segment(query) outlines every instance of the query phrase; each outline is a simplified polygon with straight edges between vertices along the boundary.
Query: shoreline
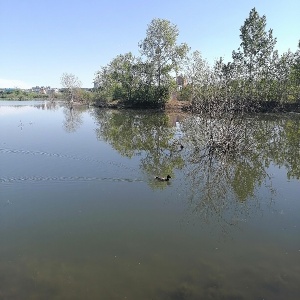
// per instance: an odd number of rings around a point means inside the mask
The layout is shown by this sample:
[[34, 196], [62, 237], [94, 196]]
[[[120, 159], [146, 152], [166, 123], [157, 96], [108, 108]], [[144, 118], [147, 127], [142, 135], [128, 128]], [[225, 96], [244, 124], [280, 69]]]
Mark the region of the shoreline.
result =
[[[156, 111], [177, 112], [194, 113], [198, 113], [192, 109], [191, 102], [187, 101], [180, 101], [172, 99], [166, 103], [164, 108], [150, 108], [134, 107], [127, 105], [121, 100], [115, 100], [107, 103], [105, 102], [92, 103], [75, 102], [71, 105], [76, 106], [92, 106], [97, 108], [123, 110], [129, 109], [136, 110], [151, 110]], [[275, 101], [271, 101], [267, 102], [261, 102], [259, 110], [255, 112], [259, 114], [278, 113], [300, 113], [300, 103], [279, 103]], [[4, 101], [11, 102], [9, 101], [21, 102], [38, 101], [65, 102], [65, 100], [61, 99], [38, 98], [30, 99], [14, 99], [0, 98], [0, 102]]]

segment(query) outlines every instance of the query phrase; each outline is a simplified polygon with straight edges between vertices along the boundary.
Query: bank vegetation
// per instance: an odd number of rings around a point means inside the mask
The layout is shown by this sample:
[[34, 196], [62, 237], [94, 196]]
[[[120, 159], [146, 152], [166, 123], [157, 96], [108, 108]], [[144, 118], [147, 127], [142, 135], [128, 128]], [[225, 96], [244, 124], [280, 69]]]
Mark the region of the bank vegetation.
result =
[[[260, 16], [254, 7], [240, 29], [240, 45], [238, 49], [232, 51], [231, 61], [227, 62], [221, 57], [211, 65], [202, 56], [200, 50], [192, 51], [186, 43], [178, 44], [179, 29], [168, 20], [154, 18], [148, 26], [145, 38], [138, 43], [140, 56], [134, 56], [131, 52], [119, 55], [97, 71], [94, 80], [94, 90], [88, 101], [92, 102], [99, 107], [112, 106], [130, 108], [155, 108], [164, 109], [170, 100], [185, 103], [184, 108], [200, 115], [197, 119], [197, 128], [202, 131], [205, 138], [205, 146], [199, 150], [200, 157], [210, 157], [225, 154], [231, 156], [245, 152], [250, 144], [244, 143], [245, 132], [249, 129], [247, 123], [243, 121], [246, 115], [259, 112], [300, 111], [300, 39], [296, 52], [289, 51], [281, 54], [275, 48], [277, 40], [273, 35], [273, 29], [267, 30], [266, 15]], [[62, 83], [66, 90], [65, 94], [70, 104], [79, 99], [80, 82], [73, 74], [63, 74]]]
[[287, 51], [281, 55], [275, 48], [276, 42], [272, 29], [267, 30], [266, 17], [259, 15], [254, 7], [240, 29], [240, 47], [232, 52], [232, 60], [226, 63], [222, 57], [215, 61], [212, 67], [203, 57], [200, 51], [192, 51], [186, 43], [178, 44], [177, 40], [179, 33], [177, 26], [164, 19], [154, 19], [148, 26], [145, 39], [138, 44], [141, 56], [136, 57], [131, 52], [119, 55], [106, 65], [96, 72], [94, 81], [95, 87], [95, 100], [97, 105], [102, 106], [117, 100], [127, 107], [152, 108], [164, 108], [166, 104], [171, 98], [188, 102], [190, 110], [194, 112], [208, 114], [212, 117], [225, 113], [231, 115], [235, 113], [282, 110], [298, 110], [300, 101], [300, 41], [296, 52]]

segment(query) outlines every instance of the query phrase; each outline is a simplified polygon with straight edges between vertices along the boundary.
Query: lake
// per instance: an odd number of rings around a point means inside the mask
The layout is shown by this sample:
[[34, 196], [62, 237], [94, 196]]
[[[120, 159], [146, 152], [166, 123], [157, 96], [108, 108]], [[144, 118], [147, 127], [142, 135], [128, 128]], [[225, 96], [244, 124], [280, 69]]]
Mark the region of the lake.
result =
[[[197, 125], [198, 116], [175, 113], [101, 110], [96, 108], [78, 107], [70, 109], [61, 103], [20, 101], [0, 101], [0, 299], [163, 299], [167, 300], [200, 299], [300, 299], [300, 114], [266, 115], [247, 118], [245, 128], [253, 130], [245, 135], [245, 142], [252, 146], [248, 153], [238, 157], [206, 159], [198, 148], [203, 138], [201, 125]], [[168, 176], [173, 177], [167, 182], [159, 182], [154, 176]]]

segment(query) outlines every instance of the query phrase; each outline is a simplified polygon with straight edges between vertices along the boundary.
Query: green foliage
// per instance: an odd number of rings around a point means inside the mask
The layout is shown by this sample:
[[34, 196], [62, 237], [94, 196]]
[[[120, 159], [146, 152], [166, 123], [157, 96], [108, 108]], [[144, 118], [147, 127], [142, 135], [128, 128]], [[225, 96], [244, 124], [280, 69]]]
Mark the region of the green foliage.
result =
[[177, 100], [182, 101], [190, 101], [192, 99], [193, 93], [193, 89], [192, 85], [187, 85], [183, 87], [182, 88], [181, 90], [177, 92]]
[[[266, 16], [260, 16], [254, 7], [240, 29], [241, 44], [237, 51], [232, 51], [232, 61], [225, 63], [222, 57], [211, 66], [202, 57], [200, 51], [195, 51], [188, 55], [189, 48], [185, 43], [178, 45], [177, 40], [179, 33], [177, 26], [165, 19], [153, 19], [148, 26], [145, 37], [139, 44], [141, 57], [134, 57], [131, 52], [116, 57], [107, 65], [103, 67], [96, 73], [95, 82], [96, 86], [95, 97], [99, 103], [120, 100], [125, 106], [134, 107], [163, 107], [173, 91], [177, 91], [177, 99], [191, 102], [193, 111], [207, 113], [212, 117], [221, 117], [226, 113], [229, 118], [238, 113], [260, 111], [267, 111], [271, 109], [296, 108], [296, 104], [300, 102], [300, 48], [294, 53], [288, 51], [280, 56], [275, 48], [276, 42], [272, 29], [267, 30]], [[174, 85], [174, 77], [178, 75], [178, 71], [183, 71], [183, 76], [185, 82], [180, 91]]]
[[155, 108], [163, 108], [165, 104], [169, 98], [169, 91], [168, 87], [160, 86], [150, 86], [146, 84], [141, 84], [138, 89], [136, 89], [132, 95], [132, 100], [131, 102], [133, 107], [137, 107], [142, 108], [142, 107]]
[[128, 54], [118, 56], [110, 62], [110, 64], [97, 73], [97, 77], [96, 80], [99, 86], [96, 91], [99, 101], [104, 100], [108, 101], [117, 100], [122, 100], [123, 104], [131, 107], [158, 108], [163, 107], [165, 103], [168, 99], [170, 94], [168, 86], [159, 86], [152, 84], [151, 76], [149, 76], [150, 64], [142, 63], [140, 59], [133, 57], [131, 53], [126, 53]]
[[294, 61], [291, 67], [290, 76], [290, 85], [289, 96], [293, 99], [291, 100], [300, 103], [300, 41], [299, 39], [298, 48], [294, 55]]
[[98, 98], [98, 102], [117, 100], [121, 100], [125, 106], [133, 107], [156, 108], [162, 108], [168, 99], [173, 88], [173, 80], [170, 72], [175, 72], [179, 69], [180, 62], [184, 57], [189, 49], [185, 43], [177, 47], [176, 42], [178, 34], [178, 28], [167, 20], [155, 19], [148, 26], [146, 38], [139, 44], [141, 52], [144, 56], [144, 60], [139, 57], [134, 57], [131, 52], [116, 57], [106, 66], [101, 68], [96, 74], [95, 82], [96, 86], [96, 93]]
[[247, 82], [246, 87], [243, 91], [245, 97], [254, 101], [266, 100], [265, 91], [264, 86], [260, 85], [261, 80], [266, 80], [270, 79], [272, 68], [271, 69], [272, 62], [272, 58], [276, 41], [273, 37], [272, 28], [267, 33], [266, 28], [266, 17], [264, 16], [260, 17], [255, 8], [250, 11], [249, 17], [245, 20], [244, 25], [240, 28], [241, 34], [240, 33], [241, 42], [240, 47], [237, 52], [233, 51], [232, 55], [234, 66], [236, 69], [238, 77], [242, 78]]
[[78, 101], [85, 103], [90, 103], [94, 102], [94, 98], [95, 96], [93, 92], [89, 90], [81, 89], [80, 88], [77, 92]]
[[7, 90], [0, 91], [0, 98], [8, 100], [19, 100], [19, 101], [35, 99], [48, 98], [49, 96], [50, 95], [32, 92], [27, 90], [15, 89], [5, 89]]
[[171, 71], [178, 71], [180, 61], [184, 58], [187, 53], [189, 48], [185, 43], [178, 45], [176, 43], [179, 32], [176, 25], [171, 24], [170, 21], [163, 19], [153, 19], [148, 26], [145, 39], [139, 43], [140, 50], [142, 55], [146, 57], [146, 59], [153, 67], [153, 73], [155, 82], [158, 86], [166, 84], [166, 81], [168, 81], [168, 76]]
[[260, 16], [254, 7], [253, 8], [240, 30], [241, 32], [240, 36], [241, 40], [240, 48], [232, 53], [232, 62], [225, 63], [222, 58], [216, 61], [212, 69], [206, 67], [200, 55], [196, 53], [190, 60], [189, 65], [187, 69], [193, 89], [192, 104], [194, 111], [207, 113], [212, 117], [225, 117], [224, 112], [230, 120], [234, 115], [247, 112], [262, 111], [279, 110], [284, 108], [289, 109], [298, 108], [289, 104], [299, 102], [299, 50], [295, 53], [288, 51], [280, 56], [274, 48], [277, 39], [273, 37], [272, 29], [266, 30], [266, 16]]

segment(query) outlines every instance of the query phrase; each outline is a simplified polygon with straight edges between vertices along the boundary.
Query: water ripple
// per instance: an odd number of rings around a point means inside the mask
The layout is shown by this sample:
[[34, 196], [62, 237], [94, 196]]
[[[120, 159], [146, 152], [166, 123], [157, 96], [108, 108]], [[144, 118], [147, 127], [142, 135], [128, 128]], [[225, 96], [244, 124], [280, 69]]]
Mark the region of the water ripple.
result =
[[70, 155], [56, 153], [52, 153], [43, 151], [34, 151], [30, 150], [16, 149], [0, 148], [0, 153], [9, 154], [17, 154], [26, 155], [41, 156], [54, 157], [62, 159], [67, 159], [79, 161], [83, 161], [92, 163], [103, 164], [108, 164], [125, 169], [130, 170], [135, 172], [136, 170], [133, 169], [121, 163], [117, 163], [112, 161], [104, 161], [88, 157], [81, 157]]
[[74, 176], [76, 177], [70, 176], [51, 177], [31, 176], [25, 176], [21, 177], [1, 177], [0, 179], [0, 183], [4, 183], [25, 182], [47, 182], [51, 181], [58, 182], [78, 182], [78, 181], [82, 182], [101, 181], [122, 182], [143, 182], [143, 180], [142, 179], [134, 178], [124, 178], [102, 177], [94, 177]]

